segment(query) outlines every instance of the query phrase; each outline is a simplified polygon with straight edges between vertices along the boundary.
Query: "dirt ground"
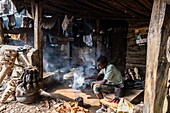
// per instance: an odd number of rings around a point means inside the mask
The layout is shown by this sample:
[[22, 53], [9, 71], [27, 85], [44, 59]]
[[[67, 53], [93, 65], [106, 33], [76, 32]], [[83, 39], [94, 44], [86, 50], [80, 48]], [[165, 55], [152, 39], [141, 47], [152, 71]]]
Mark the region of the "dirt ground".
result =
[[[31, 104], [26, 104], [18, 102], [15, 100], [11, 100], [11, 98], [8, 98], [7, 103], [3, 104], [4, 103], [0, 103], [0, 113], [58, 113], [54, 111], [56, 105], [60, 102], [75, 102], [75, 99], [78, 97], [82, 97], [83, 99], [84, 104], [84, 108], [88, 109], [90, 113], [95, 113], [98, 108], [99, 110], [100, 106], [98, 104], [98, 98], [97, 100], [91, 89], [85, 89], [84, 91], [76, 90], [73, 89], [65, 86], [66, 85], [61, 84], [57, 84], [53, 85], [54, 84], [48, 84], [45, 90], [46, 90], [47, 94], [49, 93], [51, 95], [50, 97], [45, 95], [40, 96], [36, 102]], [[0, 90], [0, 95], [2, 95], [3, 91], [4, 90]], [[2, 86], [1, 84], [1, 88], [3, 88]]]

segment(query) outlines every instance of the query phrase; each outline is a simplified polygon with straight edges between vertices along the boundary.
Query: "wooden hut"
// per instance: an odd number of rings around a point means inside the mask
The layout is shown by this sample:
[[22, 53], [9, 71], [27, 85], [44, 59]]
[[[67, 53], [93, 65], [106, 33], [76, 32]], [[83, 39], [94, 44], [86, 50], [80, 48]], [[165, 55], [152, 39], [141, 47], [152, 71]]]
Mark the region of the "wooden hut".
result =
[[[122, 73], [127, 69], [130, 69], [136, 67], [140, 70], [140, 74], [142, 75], [145, 80], [144, 99], [144, 113], [159, 113], [163, 112], [164, 101], [168, 94], [169, 87], [170, 69], [170, 27], [169, 23], [170, 17], [170, 0], [90, 0], [92, 1], [84, 0], [68, 0], [64, 1], [60, 0], [29, 0], [13, 0], [18, 12], [26, 8], [27, 14], [31, 14], [31, 17], [34, 21], [33, 27], [6, 29], [4, 29], [2, 25], [3, 21], [0, 21], [0, 43], [3, 44], [4, 42], [4, 33], [13, 34], [34, 33], [34, 48], [38, 49], [38, 53], [39, 61], [38, 66], [41, 74], [39, 75], [43, 76], [43, 48], [45, 45], [47, 40], [44, 41], [43, 36], [49, 33], [54, 34], [59, 38], [56, 37], [57, 43], [49, 41], [49, 44], [56, 44], [60, 45], [65, 44], [67, 45], [67, 54], [69, 58], [73, 58], [76, 56], [75, 52], [72, 47], [73, 38], [70, 36], [63, 35], [62, 23], [65, 15], [69, 16], [68, 17], [68, 22], [71, 22], [71, 15], [78, 19], [82, 18], [88, 22], [91, 22], [94, 32], [93, 42], [95, 49], [94, 53], [95, 57], [98, 57], [98, 51], [103, 49], [101, 46], [105, 45], [103, 52], [108, 55], [110, 61], [114, 63], [121, 69]], [[107, 32], [107, 36], [112, 38], [101, 39], [102, 31]], [[101, 45], [97, 43], [103, 41]], [[80, 42], [81, 43], [78, 39], [78, 47]], [[169, 107], [169, 104], [164, 105]]]

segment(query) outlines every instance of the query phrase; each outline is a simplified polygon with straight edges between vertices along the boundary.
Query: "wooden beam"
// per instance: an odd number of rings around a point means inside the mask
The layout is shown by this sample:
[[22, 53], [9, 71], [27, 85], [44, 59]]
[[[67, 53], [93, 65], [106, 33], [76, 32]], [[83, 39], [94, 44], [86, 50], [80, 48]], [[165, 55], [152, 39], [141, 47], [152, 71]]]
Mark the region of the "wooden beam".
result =
[[96, 32], [98, 36], [100, 33], [100, 19], [98, 17], [96, 20]]
[[170, 5], [170, 1], [168, 0], [163, 0], [164, 3], [165, 1], [165, 3]]
[[0, 44], [4, 44], [4, 36], [3, 25], [3, 21], [1, 17], [0, 20]]
[[135, 67], [142, 68], [146, 68], [146, 65], [142, 64], [144, 65], [140, 64], [128, 64], [127, 62], [126, 66], [129, 67]]
[[58, 34], [56, 35], [61, 36], [61, 31], [60, 33], [61, 29], [61, 18], [58, 17], [57, 19], [58, 27], [57, 25], [57, 30]]
[[42, 5], [39, 0], [38, 1], [38, 2], [34, 4], [35, 8], [34, 21], [34, 48], [38, 49], [39, 64], [38, 66], [40, 74], [40, 77], [43, 78], [43, 46], [42, 48], [43, 43], [43, 39], [42, 36], [43, 38], [42, 29]]
[[142, 57], [146, 55], [146, 51], [141, 51], [137, 52], [127, 51], [126, 54], [130, 56], [130, 55], [132, 56], [139, 55], [137, 56], [142, 56]]
[[16, 28], [12, 29], [8, 29], [10, 30], [6, 29], [3, 30], [5, 34], [21, 34], [28, 33], [28, 34], [33, 32], [33, 28]]
[[42, 22], [42, 9], [43, 5], [42, 7], [43, 2], [42, 4], [40, 0], [39, 1], [39, 58], [40, 60], [39, 64], [40, 68], [39, 66], [40, 74], [41, 78], [43, 78], [43, 42], [44, 44], [43, 40], [43, 36], [42, 25], [43, 27]]
[[60, 36], [59, 37], [55, 37], [57, 38], [53, 41], [58, 41], [55, 43], [60, 42], [69, 42], [74, 41], [74, 38], [73, 37], [69, 37], [67, 38], [63, 36], [64, 37]]
[[39, 7], [38, 3], [36, 3], [34, 4], [35, 8], [34, 21], [34, 48], [39, 49], [38, 47], [39, 45], [39, 39], [38, 41], [39, 35], [39, 15], [38, 10], [39, 12]]
[[32, 0], [31, 3], [31, 13], [33, 18], [35, 18], [34, 11], [35, 13], [35, 9], [34, 4], [35, 4], [34, 0]]
[[145, 87], [144, 102], [144, 109], [143, 113], [162, 113], [163, 111], [163, 105], [165, 97], [167, 93], [167, 81], [169, 74], [168, 76], [168, 71], [170, 67], [169, 63], [167, 61], [166, 55], [166, 51], [165, 47], [167, 43], [168, 38], [170, 35], [170, 7], [167, 8], [166, 3], [161, 0], [154, 0], [153, 8], [151, 18], [149, 29], [147, 47], [147, 63], [146, 68], [147, 66], [146, 73]]
[[[146, 59], [144, 58], [134, 58], [128, 57], [130, 58], [126, 58], [126, 63], [133, 64], [141, 64], [145, 65], [146, 63]], [[142, 60], [141, 61], [141, 59], [142, 59]]]

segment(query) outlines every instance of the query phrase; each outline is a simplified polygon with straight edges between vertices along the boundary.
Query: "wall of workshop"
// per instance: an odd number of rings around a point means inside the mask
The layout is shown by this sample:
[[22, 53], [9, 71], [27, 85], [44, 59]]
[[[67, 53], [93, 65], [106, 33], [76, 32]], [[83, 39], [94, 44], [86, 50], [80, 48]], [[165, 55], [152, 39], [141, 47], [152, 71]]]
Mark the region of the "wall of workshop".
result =
[[139, 74], [143, 76], [141, 77], [144, 77], [146, 72], [146, 61], [147, 45], [147, 39], [148, 27], [143, 27], [141, 28], [131, 28], [128, 30], [127, 43], [126, 60], [126, 69], [134, 69], [132, 68], [137, 67], [139, 70]]

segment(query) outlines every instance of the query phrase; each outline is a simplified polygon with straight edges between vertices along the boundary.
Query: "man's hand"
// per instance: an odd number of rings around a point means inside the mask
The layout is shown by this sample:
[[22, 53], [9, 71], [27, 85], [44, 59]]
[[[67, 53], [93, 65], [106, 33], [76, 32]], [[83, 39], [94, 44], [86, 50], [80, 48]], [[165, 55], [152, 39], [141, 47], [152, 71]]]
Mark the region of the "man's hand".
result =
[[84, 78], [84, 80], [91, 79], [97, 79], [98, 77], [97, 73], [96, 75], [89, 76]]
[[100, 81], [94, 81], [91, 83], [91, 87], [92, 89], [95, 84], [100, 84]]

